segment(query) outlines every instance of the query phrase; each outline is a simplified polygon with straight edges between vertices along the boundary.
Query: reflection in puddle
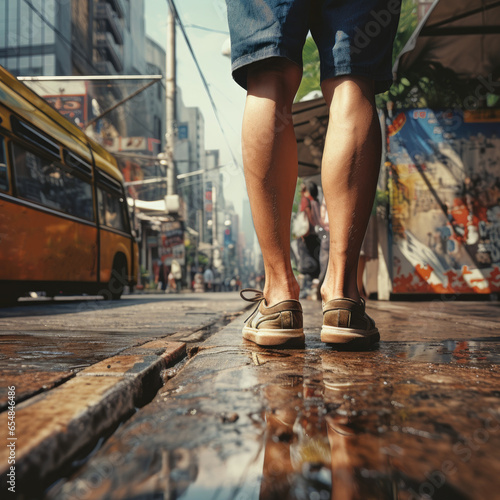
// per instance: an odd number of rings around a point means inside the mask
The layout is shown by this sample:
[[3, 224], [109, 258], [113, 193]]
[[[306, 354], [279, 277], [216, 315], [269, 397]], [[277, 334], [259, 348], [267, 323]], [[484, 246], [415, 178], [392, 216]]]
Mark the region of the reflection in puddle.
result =
[[[283, 374], [272, 377], [269, 372], [262, 372], [263, 397], [267, 406], [265, 411], [264, 460], [259, 500], [285, 499], [319, 499], [352, 500], [414, 498], [462, 500], [469, 497], [455, 487], [453, 478], [446, 477], [440, 468], [451, 451], [448, 442], [443, 455], [442, 441], [451, 431], [457, 440], [457, 434], [452, 425], [445, 426], [433, 420], [445, 417], [431, 414], [437, 406], [432, 400], [429, 405], [420, 401], [421, 388], [398, 375], [391, 378], [378, 369], [379, 363], [373, 359], [353, 356], [349, 359], [333, 352], [323, 352], [315, 363], [304, 365], [303, 357], [295, 357], [293, 365], [288, 367], [290, 375]], [[419, 404], [429, 410], [422, 415], [413, 408]], [[429, 474], [440, 481], [428, 485], [426, 479]], [[437, 461], [430, 456], [441, 450], [442, 457]], [[454, 474], [458, 467], [451, 461]]]
[[[492, 360], [497, 359], [491, 348], [493, 341], [384, 343], [375, 352], [297, 351], [253, 350], [240, 353], [246, 359], [232, 378], [222, 369], [211, 383], [223, 391], [214, 396], [214, 403], [200, 406], [196, 413], [189, 413], [201, 428], [210, 429], [210, 414], [222, 400], [238, 412], [238, 419], [217, 429], [217, 438], [189, 452], [190, 459], [176, 463], [170, 459], [169, 491], [178, 494], [170, 497], [191, 500], [210, 498], [225, 500], [474, 500], [488, 498], [488, 488], [497, 481], [491, 459], [500, 445], [500, 414], [493, 409], [499, 407], [499, 374]], [[259, 400], [260, 410], [247, 415], [242, 410], [249, 393]], [[234, 396], [227, 398], [226, 391], [234, 390]]]
[[260, 490], [260, 499], [286, 498], [310, 498], [312, 493], [320, 496], [316, 498], [328, 498], [331, 487], [330, 448], [326, 432], [325, 409], [322, 403], [318, 380], [304, 380], [303, 371], [303, 358], [296, 358], [300, 363], [295, 365], [294, 375], [279, 377], [275, 382], [264, 386], [263, 394], [267, 408], [264, 413], [266, 427], [264, 437], [265, 443], [263, 473]]
[[[358, 411], [364, 399], [371, 399], [373, 390], [373, 371], [368, 368], [360, 371], [354, 382], [353, 373], [336, 355], [325, 354], [320, 360], [316, 359], [316, 369], [304, 365], [303, 358], [295, 357], [293, 365], [293, 376], [277, 376], [263, 384], [263, 394], [267, 407], [265, 413], [265, 440], [264, 460], [259, 500], [288, 499], [328, 499], [344, 500], [393, 498], [395, 478], [389, 472], [389, 457], [381, 451], [377, 427], [369, 426], [371, 419], [367, 411]], [[385, 417], [377, 414], [374, 418], [379, 421]], [[370, 434], [368, 444], [362, 442]], [[390, 406], [390, 399], [387, 395], [386, 404]], [[264, 378], [270, 375], [262, 373]]]
[[487, 363], [500, 364], [500, 355], [497, 348], [497, 343], [488, 341], [458, 341], [449, 340], [440, 342], [385, 342], [381, 343], [380, 350], [384, 354], [401, 358], [409, 359], [416, 362], [441, 363], [451, 363], [474, 364]]
[[[246, 353], [252, 367], [250, 381], [242, 374], [241, 386], [259, 394], [263, 410], [251, 423], [259, 438], [252, 442], [244, 441], [244, 426], [240, 427], [241, 439], [213, 449], [202, 448], [195, 451], [198, 461], [197, 477], [184, 487], [180, 498], [187, 500], [210, 498], [225, 500], [385, 500], [389, 499], [452, 500], [479, 499], [485, 493], [471, 487], [482, 477], [482, 485], [492, 480], [488, 467], [489, 457], [498, 445], [500, 418], [487, 406], [478, 404], [477, 388], [466, 389], [477, 375], [477, 366], [464, 367], [459, 376], [452, 376], [457, 370], [448, 363], [480, 363], [494, 358], [486, 342], [387, 343], [379, 351], [370, 353], [341, 353], [333, 351], [283, 353], [263, 350]], [[489, 385], [483, 384], [488, 402], [499, 400], [490, 389], [498, 383], [493, 377]], [[182, 484], [171, 471], [171, 486]], [[474, 442], [484, 437], [489, 432], [488, 441]], [[432, 363], [444, 363], [438, 371]], [[498, 428], [498, 436], [487, 428]], [[238, 425], [243, 424], [245, 417], [240, 417]]]
[[73, 352], [65, 351], [61, 351], [53, 350], [55, 351], [43, 350], [34, 350], [30, 351], [20, 351], [20, 353], [24, 359], [33, 359], [42, 358], [48, 356], [58, 356], [56, 357], [65, 356], [69, 356], [74, 354]]
[[[101, 498], [134, 500], [154, 498], [200, 500], [479, 500], [495, 498], [500, 470], [497, 457], [500, 446], [500, 372], [492, 360], [491, 341], [482, 340], [473, 342], [385, 343], [375, 352], [339, 352], [327, 349], [305, 351], [253, 349], [232, 350], [223, 363], [215, 365], [213, 351], [208, 350], [194, 357], [191, 367], [199, 375], [191, 381], [192, 372], [179, 373], [178, 384], [160, 393], [155, 403], [140, 411], [90, 464], [78, 479], [67, 485], [58, 499], [74, 498], [73, 489], [89, 483], [88, 496], [77, 496], [82, 500]], [[113, 455], [121, 459], [111, 476], [102, 480], [101, 488], [110, 495], [94, 495], [96, 471], [106, 470]]]

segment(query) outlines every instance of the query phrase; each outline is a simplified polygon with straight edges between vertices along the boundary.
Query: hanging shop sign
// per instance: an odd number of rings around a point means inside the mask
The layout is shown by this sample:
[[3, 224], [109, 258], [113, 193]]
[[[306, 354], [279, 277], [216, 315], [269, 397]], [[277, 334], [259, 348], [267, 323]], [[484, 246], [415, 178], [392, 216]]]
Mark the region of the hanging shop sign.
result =
[[181, 266], [185, 264], [184, 226], [182, 221], [173, 221], [168, 222], [162, 223], [161, 228], [159, 251], [162, 262], [166, 265], [171, 265], [173, 260], [177, 260]]

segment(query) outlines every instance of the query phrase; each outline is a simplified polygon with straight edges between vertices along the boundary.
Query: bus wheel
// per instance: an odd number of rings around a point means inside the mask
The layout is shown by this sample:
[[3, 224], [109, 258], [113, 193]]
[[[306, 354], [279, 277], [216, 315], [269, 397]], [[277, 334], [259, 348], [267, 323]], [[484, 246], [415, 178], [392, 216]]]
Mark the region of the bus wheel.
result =
[[108, 284], [108, 288], [103, 295], [105, 299], [110, 300], [116, 300], [120, 299], [123, 293], [124, 289], [128, 282], [127, 277], [127, 262], [124, 256], [119, 255], [115, 257], [114, 261], [110, 280]]

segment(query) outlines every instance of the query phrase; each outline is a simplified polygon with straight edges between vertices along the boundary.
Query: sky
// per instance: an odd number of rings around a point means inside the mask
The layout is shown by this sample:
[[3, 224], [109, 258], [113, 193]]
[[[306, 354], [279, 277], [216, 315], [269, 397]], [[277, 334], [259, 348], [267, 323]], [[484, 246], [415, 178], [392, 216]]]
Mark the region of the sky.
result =
[[[229, 37], [226, 13], [225, 0], [176, 0], [176, 6], [199, 63], [207, 81], [217, 108], [227, 140], [238, 162], [238, 168], [228, 168], [221, 170], [227, 174], [224, 189], [225, 199], [233, 202], [238, 213], [242, 213], [241, 205], [243, 198], [247, 197], [243, 176], [241, 158], [241, 124], [246, 92], [232, 80], [230, 68], [230, 59], [222, 54], [222, 47]], [[219, 126], [198, 72], [179, 28], [177, 28], [177, 84], [180, 88], [185, 106], [195, 106], [201, 108], [205, 121], [205, 149], [220, 149], [220, 164], [232, 163], [232, 156]], [[147, 35], [165, 48], [168, 10], [167, 0], [145, 0], [145, 18]], [[197, 28], [195, 26], [225, 32], [218, 33]]]

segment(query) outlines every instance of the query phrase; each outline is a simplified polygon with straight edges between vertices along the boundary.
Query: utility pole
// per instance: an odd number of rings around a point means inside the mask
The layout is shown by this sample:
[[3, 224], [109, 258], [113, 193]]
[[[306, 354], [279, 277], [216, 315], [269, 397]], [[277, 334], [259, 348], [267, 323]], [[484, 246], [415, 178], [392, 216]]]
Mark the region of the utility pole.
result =
[[212, 188], [212, 247], [218, 246], [217, 231], [218, 227], [217, 218], [217, 189], [214, 182]]
[[167, 195], [170, 196], [176, 194], [175, 180], [175, 165], [174, 156], [175, 134], [176, 102], [176, 59], [175, 36], [175, 15], [169, 2], [169, 11], [167, 27], [166, 73], [166, 142], [167, 176]]

